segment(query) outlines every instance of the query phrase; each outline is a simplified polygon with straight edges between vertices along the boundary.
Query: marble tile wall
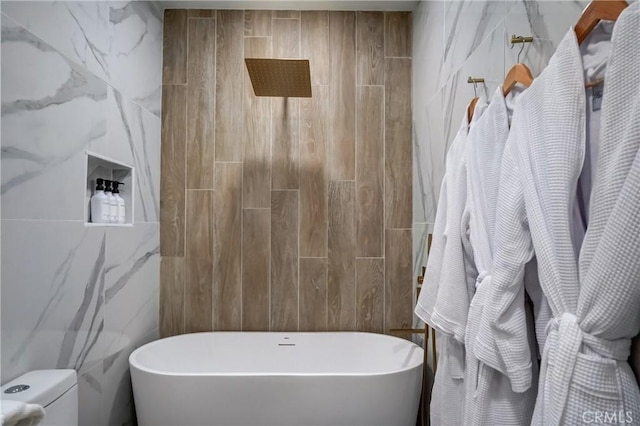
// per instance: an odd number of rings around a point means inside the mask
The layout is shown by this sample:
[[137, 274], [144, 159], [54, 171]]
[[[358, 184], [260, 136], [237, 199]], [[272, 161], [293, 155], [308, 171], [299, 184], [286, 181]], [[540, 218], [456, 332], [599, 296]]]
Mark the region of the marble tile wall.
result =
[[[411, 13], [299, 11], [167, 10], [164, 17], [161, 239], [161, 336], [204, 330], [364, 330], [378, 332], [411, 326], [413, 303], [411, 247]], [[310, 57], [313, 98], [255, 98], [242, 58], [247, 57]]]
[[[32, 369], [75, 368], [79, 373], [80, 421], [82, 425], [135, 424], [127, 357], [134, 348], [158, 337], [160, 258], [159, 254], [160, 116], [161, 108], [162, 14], [152, 2], [3, 2], [1, 6], [2, 55], [1, 226], [1, 329], [2, 383]], [[135, 191], [135, 226], [128, 228], [85, 227], [84, 220], [85, 203], [83, 190], [87, 150], [136, 166], [136, 187], [123, 189]]]

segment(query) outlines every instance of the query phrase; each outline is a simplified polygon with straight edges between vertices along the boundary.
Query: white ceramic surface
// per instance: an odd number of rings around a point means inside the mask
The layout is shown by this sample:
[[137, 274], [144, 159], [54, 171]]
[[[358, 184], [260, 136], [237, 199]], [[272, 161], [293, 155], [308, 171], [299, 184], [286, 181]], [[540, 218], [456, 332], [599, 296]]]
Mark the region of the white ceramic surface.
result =
[[[1, 203], [2, 207], [1, 272], [1, 379], [5, 382], [33, 369], [72, 368], [78, 371], [79, 424], [95, 426], [135, 424], [127, 356], [136, 348], [158, 337], [160, 129], [162, 54], [162, 15], [157, 2], [139, 1], [131, 2], [1, 1], [2, 50]], [[136, 167], [135, 185], [125, 185], [123, 194], [135, 195], [135, 201], [126, 208], [135, 215], [135, 227], [86, 227], [84, 223], [88, 205], [85, 201], [87, 150]]]
[[134, 351], [129, 358], [138, 422], [141, 426], [174, 424], [187, 425], [262, 425], [286, 425], [415, 426], [421, 383], [423, 350], [409, 341], [379, 334], [349, 332], [315, 333], [211, 332], [175, 336], [150, 343]]

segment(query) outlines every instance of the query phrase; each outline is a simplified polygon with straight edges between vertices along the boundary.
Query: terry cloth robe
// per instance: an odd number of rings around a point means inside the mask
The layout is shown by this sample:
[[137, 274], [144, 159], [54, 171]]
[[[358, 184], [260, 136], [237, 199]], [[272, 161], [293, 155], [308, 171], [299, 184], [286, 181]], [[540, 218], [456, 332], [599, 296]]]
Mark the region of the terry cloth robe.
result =
[[[538, 395], [532, 425], [582, 424], [616, 416], [616, 422], [640, 419], [640, 392], [628, 362], [631, 340], [640, 330], [640, 101], [640, 50], [637, 45], [640, 34], [640, 4], [634, 2], [620, 15], [608, 44], [610, 23], [601, 22], [580, 47], [572, 28], [561, 42], [549, 65], [519, 100], [503, 159], [499, 204], [506, 219], [497, 223], [493, 282], [491, 309], [485, 309], [490, 327], [485, 329], [484, 316], [476, 343], [476, 356], [489, 365], [504, 366], [515, 390], [524, 391], [532, 384], [523, 316], [518, 308], [523, 290], [521, 281], [524, 261], [536, 252], [540, 283], [553, 312], [542, 357]], [[601, 76], [606, 64], [604, 88], [585, 89], [585, 83]]]
[[[508, 377], [498, 371], [479, 362], [474, 353], [474, 347], [477, 331], [485, 304], [490, 303], [489, 296], [493, 263], [493, 241], [501, 164], [504, 147], [508, 137], [510, 121], [515, 102], [522, 91], [519, 87], [514, 88], [505, 98], [500, 86], [495, 92], [488, 108], [469, 134], [467, 142], [467, 176], [468, 186], [466, 215], [470, 215], [469, 228], [462, 233], [469, 232], [473, 259], [478, 273], [475, 279], [475, 293], [470, 304], [465, 336], [465, 398], [464, 425], [529, 425], [533, 412], [537, 388], [533, 387], [523, 393], [513, 392]], [[537, 366], [537, 350], [535, 340], [530, 343], [533, 366]], [[530, 311], [528, 318], [531, 331], [533, 329], [533, 315]]]
[[487, 105], [485, 100], [481, 98], [476, 105], [472, 122], [468, 123], [466, 112], [459, 129], [447, 153], [445, 176], [442, 183], [431, 246], [422, 289], [415, 311], [416, 315], [438, 331], [438, 368], [435, 375], [430, 407], [431, 425], [456, 426], [462, 423], [464, 403], [464, 353], [463, 342], [456, 340], [448, 329], [443, 330], [431, 319], [442, 286], [448, 285], [443, 280], [443, 265], [447, 245], [454, 241], [460, 243], [459, 228], [461, 211], [456, 213], [455, 208], [461, 206], [456, 197], [460, 192], [458, 188], [462, 183], [466, 188], [466, 180], [460, 181], [460, 167], [464, 163], [466, 140], [469, 129], [483, 113]]

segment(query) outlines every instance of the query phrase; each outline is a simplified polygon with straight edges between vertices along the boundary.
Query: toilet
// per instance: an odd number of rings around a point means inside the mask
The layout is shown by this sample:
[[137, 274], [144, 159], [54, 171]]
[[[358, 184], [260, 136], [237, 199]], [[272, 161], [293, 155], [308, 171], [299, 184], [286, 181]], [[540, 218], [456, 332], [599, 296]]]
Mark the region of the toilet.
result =
[[27, 373], [2, 386], [1, 391], [1, 398], [21, 401], [27, 403], [38, 404], [44, 407], [45, 415], [40, 424], [42, 426], [78, 426], [78, 391], [76, 370], [70, 369], [56, 369], [54, 370], [35, 370]]

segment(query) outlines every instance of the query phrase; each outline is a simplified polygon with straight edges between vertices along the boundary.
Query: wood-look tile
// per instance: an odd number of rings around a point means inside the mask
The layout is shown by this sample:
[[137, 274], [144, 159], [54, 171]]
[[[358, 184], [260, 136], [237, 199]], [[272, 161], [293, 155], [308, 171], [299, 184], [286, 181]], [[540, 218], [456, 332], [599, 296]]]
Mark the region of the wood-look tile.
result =
[[185, 262], [183, 257], [162, 257], [160, 264], [160, 337], [167, 337], [184, 333], [184, 303], [185, 269]]
[[216, 23], [215, 19], [190, 19], [188, 24], [189, 32], [189, 58], [187, 92], [187, 189], [213, 189], [214, 177], [214, 155], [215, 127], [214, 123], [215, 105], [215, 57]]
[[411, 59], [399, 58], [385, 59], [385, 218], [385, 229], [412, 227], [412, 144], [411, 97]]
[[384, 49], [384, 12], [372, 12], [358, 11], [356, 17], [357, 49], [356, 55], [357, 65], [357, 85], [384, 85], [384, 58], [385, 54]]
[[188, 190], [187, 195], [186, 257], [185, 308], [185, 332], [212, 331], [212, 290], [214, 266], [213, 260], [214, 216], [214, 192], [209, 190]]
[[187, 11], [183, 9], [168, 9], [164, 11], [163, 34], [163, 84], [186, 84], [187, 74]]
[[215, 305], [214, 312], [214, 329], [225, 331], [241, 331], [242, 289], [241, 275], [242, 237], [242, 163], [217, 163], [215, 174], [215, 203], [217, 207], [215, 217], [215, 243], [214, 247], [215, 263], [215, 268], [213, 284]]
[[272, 29], [273, 45], [273, 53], [275, 58], [298, 58], [300, 55], [300, 20], [274, 20]]
[[244, 27], [244, 36], [271, 36], [272, 20], [272, 10], [245, 10]]
[[[161, 333], [165, 335], [204, 330], [363, 330], [376, 332], [412, 325], [413, 276], [411, 265], [412, 186], [411, 104], [411, 15], [407, 13], [302, 11], [169, 10], [164, 21], [161, 193]], [[311, 59], [313, 99], [255, 98], [242, 57], [302, 57]]]
[[244, 209], [243, 213], [242, 252], [242, 330], [247, 331], [269, 331], [270, 307], [269, 303], [270, 293], [270, 229], [271, 213], [269, 209]]
[[297, 331], [298, 325], [298, 191], [272, 191], [271, 202], [271, 311], [270, 331]]
[[300, 11], [294, 10], [274, 10], [273, 13], [273, 18], [278, 19], [296, 19], [300, 17]]
[[[299, 156], [299, 98], [272, 98], [272, 189], [299, 189], [299, 172], [298, 168]], [[299, 47], [300, 21], [295, 19], [285, 19], [283, 20], [273, 20], [273, 57], [278, 58], [298, 58], [300, 51]]]
[[384, 290], [385, 286], [384, 263], [384, 258], [362, 258], [356, 260], [356, 277], [357, 275], [356, 288], [357, 299], [356, 308], [356, 327], [358, 331], [384, 333]]
[[329, 85], [329, 13], [326, 11], [301, 11], [301, 58], [306, 58], [310, 60], [311, 82], [312, 85]]
[[191, 18], [216, 18], [216, 10], [212, 9], [189, 9], [188, 12], [188, 17]]
[[394, 328], [408, 328], [412, 326], [413, 312], [413, 288], [412, 265], [412, 230], [386, 230], [385, 243], [385, 333]]
[[327, 190], [326, 167], [326, 148], [328, 133], [328, 86], [313, 86], [313, 98], [301, 98], [300, 149], [300, 255], [312, 257], [327, 257]]
[[186, 98], [186, 86], [163, 86], [162, 107], [161, 148], [161, 171], [160, 228], [160, 250], [162, 256], [184, 256], [185, 196], [185, 174]]
[[272, 189], [299, 189], [299, 99], [295, 98], [271, 98], [272, 124]]
[[327, 331], [327, 259], [325, 258], [300, 258], [300, 320], [299, 331]]
[[333, 136], [329, 138], [328, 155], [329, 180], [355, 180], [355, 101], [355, 12], [346, 12], [330, 11], [329, 15], [330, 35], [330, 126]]
[[216, 161], [242, 161], [242, 144], [238, 141], [242, 134], [243, 120], [243, 101], [244, 93], [243, 89], [244, 71], [243, 53], [244, 37], [244, 12], [236, 10], [218, 10], [217, 15], [216, 70], [216, 99], [215, 128], [215, 155]]
[[383, 257], [384, 221], [384, 128], [384, 87], [378, 86], [360, 86], [357, 92], [357, 161], [358, 165], [356, 181], [357, 193], [357, 205], [356, 209], [357, 225], [357, 257]]
[[355, 310], [356, 295], [355, 290], [355, 241], [356, 235], [355, 212], [355, 201], [356, 195], [355, 182], [351, 181], [329, 182], [328, 203], [328, 317], [328, 330], [355, 330], [356, 323]]
[[386, 57], [412, 57], [412, 17], [411, 12], [385, 12], [385, 35]]
[[[271, 100], [267, 97], [255, 97], [248, 73], [245, 68], [244, 75], [245, 82], [244, 121], [243, 168], [243, 206], [251, 208], [270, 208], [271, 172], [271, 140], [270, 136], [271, 120]], [[253, 37], [245, 39], [245, 57], [271, 57], [272, 50], [270, 37]]]

